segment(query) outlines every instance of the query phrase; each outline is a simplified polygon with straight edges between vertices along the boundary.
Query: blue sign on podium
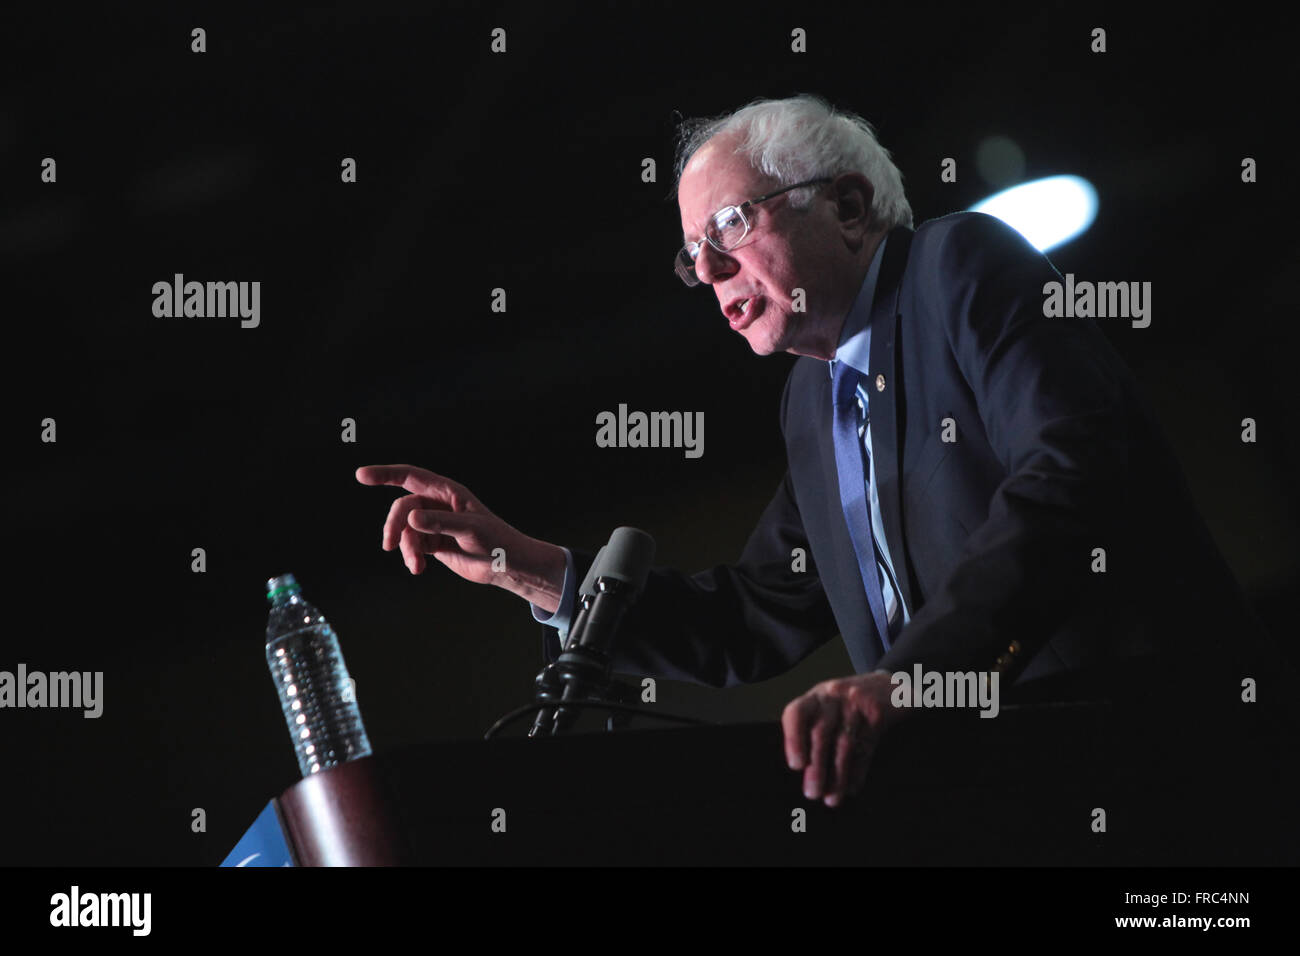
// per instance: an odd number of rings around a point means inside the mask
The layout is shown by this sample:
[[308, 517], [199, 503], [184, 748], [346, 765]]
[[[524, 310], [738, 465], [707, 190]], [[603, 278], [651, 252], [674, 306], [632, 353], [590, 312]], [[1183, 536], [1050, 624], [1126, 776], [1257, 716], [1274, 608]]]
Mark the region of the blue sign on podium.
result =
[[272, 799], [266, 806], [220, 866], [225, 867], [282, 867], [295, 865]]

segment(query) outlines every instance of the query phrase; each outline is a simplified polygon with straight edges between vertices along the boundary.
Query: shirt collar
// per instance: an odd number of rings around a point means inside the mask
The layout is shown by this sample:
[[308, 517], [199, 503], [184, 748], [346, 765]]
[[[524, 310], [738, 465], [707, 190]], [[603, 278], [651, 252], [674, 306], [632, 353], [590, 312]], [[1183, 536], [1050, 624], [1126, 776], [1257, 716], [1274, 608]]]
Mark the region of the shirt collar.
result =
[[870, 365], [870, 322], [873, 300], [884, 249], [887, 241], [887, 235], [881, 241], [875, 252], [867, 273], [846, 318], [834, 358], [827, 365], [833, 378], [835, 363], [841, 360], [865, 375]]

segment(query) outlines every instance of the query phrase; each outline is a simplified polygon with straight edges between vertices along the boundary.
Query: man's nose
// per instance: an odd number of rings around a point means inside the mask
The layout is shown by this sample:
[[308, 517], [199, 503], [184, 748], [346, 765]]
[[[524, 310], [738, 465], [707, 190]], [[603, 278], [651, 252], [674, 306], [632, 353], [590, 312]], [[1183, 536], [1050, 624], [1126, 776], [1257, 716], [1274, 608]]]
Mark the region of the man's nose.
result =
[[694, 264], [697, 278], [703, 283], [712, 284], [719, 278], [725, 278], [735, 273], [738, 269], [738, 263], [727, 254], [718, 252], [709, 242], [703, 242]]

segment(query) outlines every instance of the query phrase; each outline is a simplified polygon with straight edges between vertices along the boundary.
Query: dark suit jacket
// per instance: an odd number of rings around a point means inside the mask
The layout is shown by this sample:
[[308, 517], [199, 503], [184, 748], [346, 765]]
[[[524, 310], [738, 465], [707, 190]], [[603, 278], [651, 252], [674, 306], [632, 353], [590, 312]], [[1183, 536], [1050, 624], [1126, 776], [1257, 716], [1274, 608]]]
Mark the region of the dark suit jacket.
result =
[[[1092, 319], [1043, 317], [1044, 283], [1062, 279], [1047, 258], [996, 217], [958, 213], [888, 233], [871, 312], [870, 424], [884, 525], [911, 621], [886, 654], [873, 622], [838, 496], [828, 363], [803, 357], [792, 368], [780, 406], [789, 469], [736, 562], [692, 575], [658, 567], [623, 625], [614, 662], [615, 670], [724, 686], [759, 681], [787, 670], [838, 632], [857, 670], [999, 670], [1003, 687], [1063, 673], [1113, 670], [1139, 658], [1205, 663], [1224, 675], [1229, 693], [1240, 693], [1239, 651], [1251, 647], [1259, 626], [1191, 500], [1177, 462], [1123, 362]], [[1234, 435], [1206, 439], [1205, 454], [1225, 453]], [[584, 576], [594, 554], [575, 550], [578, 579]], [[792, 571], [794, 549], [808, 554], [807, 571]], [[955, 421], [956, 441], [942, 441], [944, 419]], [[1104, 549], [1105, 573], [1094, 572], [1094, 549]], [[550, 628], [546, 655], [553, 659], [559, 644]], [[1188, 415], [1210, 397], [1189, 396]]]

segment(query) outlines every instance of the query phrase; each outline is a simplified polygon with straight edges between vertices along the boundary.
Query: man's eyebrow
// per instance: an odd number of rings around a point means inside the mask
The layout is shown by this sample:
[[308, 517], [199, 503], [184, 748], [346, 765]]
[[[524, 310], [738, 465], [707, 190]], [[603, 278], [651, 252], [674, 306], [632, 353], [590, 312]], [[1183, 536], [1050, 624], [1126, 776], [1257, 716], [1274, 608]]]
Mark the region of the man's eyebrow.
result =
[[[685, 233], [683, 233], [683, 245], [684, 245], [689, 241]], [[696, 233], [696, 235], [700, 235], [700, 233]], [[707, 222], [707, 218], [706, 216], [706, 220]]]

